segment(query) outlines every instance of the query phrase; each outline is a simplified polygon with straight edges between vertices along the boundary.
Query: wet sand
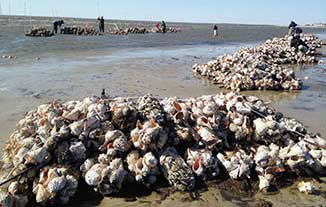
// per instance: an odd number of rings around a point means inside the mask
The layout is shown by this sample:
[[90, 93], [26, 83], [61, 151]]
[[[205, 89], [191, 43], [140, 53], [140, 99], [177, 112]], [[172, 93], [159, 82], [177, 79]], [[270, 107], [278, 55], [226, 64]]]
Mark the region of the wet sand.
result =
[[[215, 187], [210, 187], [206, 192], [199, 193], [200, 197], [194, 201], [189, 194], [177, 192], [170, 195], [162, 201], [160, 195], [156, 193], [144, 198], [140, 198], [136, 201], [128, 202], [124, 199], [114, 198], [107, 198], [99, 204], [100, 207], [111, 206], [124, 206], [129, 207], [133, 206], [137, 207], [154, 206], [167, 207], [171, 206], [190, 207], [204, 207], [211, 206], [236, 207], [240, 206], [245, 207], [268, 207], [272, 206], [279, 207], [298, 207], [296, 206], [306, 207], [325, 206], [326, 198], [325, 200], [325, 195], [315, 196], [317, 195], [309, 195], [298, 193], [296, 187], [297, 182], [293, 186], [282, 189], [282, 190], [274, 195], [265, 195], [261, 193], [251, 196], [246, 193], [239, 193], [237, 194], [233, 191], [225, 190], [221, 190]], [[325, 185], [320, 185], [320, 187], [325, 193]]]
[[[237, 51], [240, 47], [251, 46], [259, 43], [272, 36], [283, 35], [287, 28], [264, 26], [224, 25], [225, 33], [221, 39], [212, 39], [208, 33], [210, 25], [187, 25], [179, 24], [186, 29], [195, 28], [194, 34], [183, 33], [166, 36], [137, 36], [115, 37], [107, 36], [102, 39], [98, 37], [67, 37], [59, 36], [49, 39], [36, 40], [32, 39], [25, 39], [19, 32], [23, 28], [9, 29], [16, 34], [8, 37], [0, 30], [0, 43], [9, 42], [5, 47], [0, 48], [0, 56], [10, 54], [19, 56], [14, 60], [6, 60], [0, 59], [0, 147], [2, 148], [8, 137], [13, 131], [18, 120], [23, 118], [25, 112], [33, 109], [42, 103], [58, 100], [63, 101], [82, 98], [92, 95], [100, 95], [101, 89], [105, 88], [110, 96], [140, 96], [150, 93], [159, 97], [173, 96], [186, 97], [217, 93], [224, 90], [217, 86], [192, 75], [191, 66], [196, 63], [205, 63], [216, 56]], [[274, 206], [303, 206], [325, 206], [325, 197], [321, 195], [317, 196], [309, 196], [299, 193], [292, 184], [275, 195], [267, 195], [257, 194], [256, 196], [232, 192], [232, 189], [226, 190], [221, 187], [210, 187], [207, 191], [201, 192], [199, 200], [192, 201], [188, 194], [179, 192], [172, 193], [162, 200], [162, 195], [156, 192], [128, 202], [125, 198], [102, 198], [91, 195], [77, 195], [71, 206], [195, 206], [257, 206], [263, 200], [272, 202]], [[287, 116], [298, 119], [312, 131], [326, 137], [326, 64], [295, 67], [297, 76], [303, 79], [308, 76], [302, 91], [294, 92], [250, 91], [243, 93], [257, 96], [263, 99]], [[242, 31], [244, 38], [226, 35], [236, 31]], [[326, 190], [323, 183], [322, 192]], [[325, 37], [325, 32], [320, 36]], [[326, 53], [325, 47], [322, 52]]]
[[[294, 207], [298, 206], [307, 207], [325, 206], [326, 198], [326, 184], [315, 181], [307, 180], [304, 178], [300, 178], [300, 180], [292, 182], [289, 180], [284, 179], [283, 187], [279, 190], [271, 193], [266, 193], [258, 192], [248, 189], [245, 182], [239, 182], [230, 180], [221, 182], [210, 183], [208, 187], [202, 188], [193, 193], [181, 192], [175, 192], [172, 188], [158, 189], [150, 194], [146, 188], [130, 186], [124, 187], [129, 189], [129, 194], [119, 195], [104, 198], [94, 193], [88, 193], [86, 196], [85, 192], [81, 192], [77, 193], [75, 202], [71, 203], [71, 206], [86, 207], [91, 207], [120, 206], [127, 207], [131, 206], [140, 207], [151, 207], [155, 206], [164, 207], [174, 206], [187, 207], [201, 207], [214, 206], [236, 207], [240, 206], [245, 207]], [[310, 181], [315, 185], [317, 191], [315, 195], [310, 195], [299, 193], [296, 187], [301, 180]], [[258, 183], [253, 183], [252, 188], [257, 188]], [[322, 179], [321, 182], [325, 182], [326, 179]]]
[[[91, 56], [85, 57], [84, 53], [74, 55], [73, 59], [66, 56], [40, 60], [33, 63], [25, 69], [16, 66], [2, 71], [9, 70], [6, 78], [10, 78], [10, 71], [18, 70], [14, 77], [20, 84], [5, 82], [8, 90], [1, 91], [1, 106], [0, 121], [2, 144], [14, 128], [18, 120], [23, 117], [24, 112], [32, 109], [42, 103], [58, 99], [63, 100], [79, 99], [92, 94], [99, 95], [102, 88], [106, 88], [108, 93], [112, 96], [138, 96], [150, 93], [158, 97], [173, 96], [185, 97], [216, 93], [222, 91], [219, 87], [206, 81], [193, 76], [190, 69], [193, 64], [211, 59], [210, 54], [220, 54], [233, 52], [242, 46], [247, 46], [251, 44], [238, 45], [218, 47], [214, 46], [162, 48], [124, 50], [116, 53], [99, 56]], [[168, 195], [162, 199], [162, 194], [155, 192], [148, 195], [130, 198], [130, 195], [122, 197], [102, 198], [94, 195], [78, 196], [68, 206], [122, 206], [126, 207], [131, 206], [204, 206], [268, 206], [269, 202], [276, 206], [297, 206], [298, 202], [303, 206], [325, 206], [325, 196], [310, 196], [299, 193], [293, 184], [274, 195], [235, 193], [232, 189], [216, 187], [211, 187], [200, 193], [199, 200], [192, 200], [188, 193], [175, 192]], [[293, 92], [253, 91], [244, 92], [244, 94], [256, 95], [268, 102], [286, 115], [302, 121], [311, 131], [321, 133], [325, 138], [326, 132], [325, 126], [326, 118], [326, 85], [324, 81], [326, 77], [326, 65], [313, 65], [306, 68], [295, 68], [299, 77], [308, 77], [303, 91]], [[62, 58], [68, 58], [63, 65], [48, 66], [55, 62]], [[321, 188], [325, 191], [326, 185], [322, 183]], [[46, 65], [47, 69], [38, 70]], [[34, 80], [37, 73], [38, 81]]]

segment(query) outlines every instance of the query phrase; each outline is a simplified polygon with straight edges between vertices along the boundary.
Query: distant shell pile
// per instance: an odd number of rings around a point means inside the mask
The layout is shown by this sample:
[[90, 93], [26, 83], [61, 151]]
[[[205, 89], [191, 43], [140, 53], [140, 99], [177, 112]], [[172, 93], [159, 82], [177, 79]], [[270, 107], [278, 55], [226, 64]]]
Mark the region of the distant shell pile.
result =
[[[177, 28], [169, 27], [167, 28], [166, 29], [166, 33], [176, 33], [181, 31], [181, 29]], [[162, 33], [162, 30], [157, 29], [159, 28], [153, 27], [155, 28], [152, 28], [151, 32], [154, 33]]]
[[[111, 34], [116, 35], [121, 35], [136, 34], [140, 34], [157, 33], [162, 33], [162, 31], [157, 29], [158, 28], [154, 28], [150, 30], [143, 28], [134, 27], [132, 28], [128, 28], [123, 30], [123, 29], [113, 31]], [[166, 33], [175, 33], [180, 32], [180, 29], [172, 28], [167, 28]]]
[[300, 44], [299, 48], [290, 47], [289, 44], [288, 36], [280, 38], [274, 38], [254, 48], [243, 48], [239, 51], [230, 55], [224, 55], [203, 65], [195, 64], [192, 69], [195, 74], [207, 78], [215, 83], [220, 85], [225, 88], [237, 91], [246, 90], [260, 90], [264, 89], [271, 90], [296, 90], [301, 89], [302, 81], [296, 78], [294, 73], [292, 70], [288, 70], [282, 65], [289, 64], [317, 63], [316, 54], [316, 49], [326, 45], [326, 43], [321, 41], [314, 35], [307, 34], [301, 36], [301, 40], [306, 43], [309, 47], [308, 51], [302, 53], [300, 50], [302, 46]]
[[116, 35], [121, 35], [136, 34], [145, 34], [150, 32], [145, 28], [131, 27], [133, 28], [131, 28], [116, 30], [110, 33]]
[[61, 35], [62, 34], [77, 35], [83, 36], [81, 35], [88, 36], [95, 36], [100, 35], [102, 34], [95, 29], [96, 28], [90, 27], [86, 27], [75, 26], [71, 27], [65, 27], [60, 30]]
[[39, 28], [35, 28], [31, 29], [31, 31], [25, 34], [26, 36], [37, 37], [47, 37], [52, 36], [54, 35], [52, 31], [44, 27], [37, 27]]
[[294, 172], [317, 176], [326, 175], [326, 141], [318, 136], [309, 134], [302, 124], [293, 119], [286, 118], [280, 113], [269, 107], [256, 97], [240, 95], [232, 92], [195, 98], [181, 99], [171, 97], [159, 100], [149, 95], [141, 97], [137, 100], [125, 98], [108, 99], [104, 97], [92, 97], [79, 101], [73, 101], [40, 105], [36, 110], [28, 112], [23, 120], [18, 122], [16, 131], [11, 135], [4, 149], [1, 172], [8, 172], [8, 177], [14, 176], [27, 169], [32, 168], [27, 173], [12, 181], [7, 188], [0, 191], [2, 206], [9, 207], [25, 206], [27, 202], [34, 202], [44, 205], [67, 203], [74, 195], [78, 187], [78, 182], [82, 179], [99, 193], [105, 195], [110, 195], [120, 192], [123, 185], [132, 182], [142, 183], [150, 188], [159, 182], [165, 181], [179, 190], [193, 190], [199, 180], [214, 180], [226, 173], [232, 179], [259, 179], [259, 190], [268, 190], [280, 176]]
[[18, 57], [16, 56], [8, 55], [4, 55], [0, 57], [3, 59], [15, 59]]

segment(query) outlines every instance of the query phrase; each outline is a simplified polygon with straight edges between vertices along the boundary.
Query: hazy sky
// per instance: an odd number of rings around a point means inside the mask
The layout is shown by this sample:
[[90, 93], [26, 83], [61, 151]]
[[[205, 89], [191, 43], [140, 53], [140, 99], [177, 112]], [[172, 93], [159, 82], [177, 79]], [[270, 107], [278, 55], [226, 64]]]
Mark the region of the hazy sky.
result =
[[11, 9], [11, 14], [25, 15], [25, 3], [26, 5], [26, 12], [29, 16], [30, 6], [32, 15], [41, 16], [52, 16], [81, 17], [94, 18], [101, 15], [108, 19], [157, 20], [189, 22], [245, 23], [272, 24], [287, 24], [290, 20], [294, 20], [301, 24], [307, 23], [326, 22], [326, 0], [0, 0], [2, 12], [2, 14], [8, 14]]

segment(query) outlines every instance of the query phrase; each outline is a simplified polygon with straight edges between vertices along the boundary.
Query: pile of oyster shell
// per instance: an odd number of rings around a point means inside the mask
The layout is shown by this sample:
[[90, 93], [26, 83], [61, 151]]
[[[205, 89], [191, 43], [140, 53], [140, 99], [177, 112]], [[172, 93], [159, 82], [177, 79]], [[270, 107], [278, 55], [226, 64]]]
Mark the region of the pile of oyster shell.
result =
[[52, 36], [55, 34], [52, 31], [44, 27], [37, 27], [32, 29], [31, 28], [31, 32], [30, 30], [29, 32], [25, 34], [26, 36], [35, 37], [47, 37]]
[[67, 27], [61, 28], [60, 33], [61, 34], [75, 35], [84, 36], [97, 36], [102, 34], [93, 27], [88, 26], [84, 27], [78, 26], [73, 26], [71, 27]]
[[[18, 122], [16, 130], [10, 137], [3, 151], [1, 172], [6, 172], [4, 177], [8, 178], [19, 175], [0, 191], [0, 200], [3, 207], [24, 206], [28, 203], [37, 203], [41, 205], [65, 204], [74, 196], [82, 179], [97, 192], [103, 195], [113, 195], [120, 192], [124, 184], [139, 183], [153, 188], [163, 181], [180, 190], [193, 191], [199, 181], [208, 181], [218, 179], [223, 175], [229, 175], [230, 179], [259, 179], [259, 189], [268, 191], [279, 177], [288, 173], [303, 173], [308, 175], [321, 176], [326, 175], [326, 141], [317, 135], [309, 134], [304, 126], [296, 120], [287, 118], [267, 105], [259, 98], [230, 92], [185, 99], [171, 97], [160, 100], [149, 95], [137, 99], [122, 98], [90, 97], [80, 101], [71, 101], [63, 103], [54, 102], [42, 105], [26, 114], [25, 118]], [[28, 172], [20, 175], [24, 170]]]
[[132, 27], [130, 28], [116, 30], [112, 32], [111, 33], [111, 34], [116, 35], [121, 35], [136, 34], [146, 34], [150, 32], [151, 31], [149, 31], [145, 28]]
[[[163, 32], [155, 27], [150, 30], [149, 30], [143, 27], [140, 28], [136, 27], [133, 27], [129, 28], [116, 30], [112, 32], [109, 33], [115, 35], [121, 35], [136, 34], [140, 34], [157, 33], [161, 33]], [[182, 31], [179, 29], [170, 27], [166, 29], [166, 33], [176, 33]]]
[[290, 47], [288, 41], [289, 36], [268, 40], [264, 43], [254, 48], [243, 48], [239, 51], [230, 55], [224, 55], [203, 65], [195, 64], [192, 68], [194, 74], [204, 77], [221, 86], [235, 91], [248, 90], [297, 90], [302, 88], [302, 81], [295, 77], [294, 71], [286, 69], [285, 64], [291, 64], [318, 63], [316, 49], [321, 47], [326, 44], [313, 35], [309, 34], [302, 34], [301, 38], [309, 47], [308, 52], [303, 52], [293, 47]]
[[[179, 28], [167, 27], [165, 32], [168, 33], [176, 33], [181, 32], [181, 29]], [[162, 30], [157, 28], [158, 27], [155, 27], [151, 29], [151, 32], [154, 33], [163, 33], [163, 32]]]

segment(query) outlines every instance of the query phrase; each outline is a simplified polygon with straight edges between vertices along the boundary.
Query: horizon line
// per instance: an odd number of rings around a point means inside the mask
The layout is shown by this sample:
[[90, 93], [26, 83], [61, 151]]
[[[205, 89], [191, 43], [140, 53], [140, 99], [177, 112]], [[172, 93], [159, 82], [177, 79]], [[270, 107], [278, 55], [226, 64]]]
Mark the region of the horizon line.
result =
[[[186, 22], [171, 20], [173, 21], [167, 21], [165, 22], [174, 23], [194, 24], [230, 24], [245, 25], [264, 26], [271, 26], [284, 27], [287, 25], [277, 24], [271, 24], [251, 23], [246, 23], [226, 22], [201, 22], [197, 21], [193, 22], [189, 21], [190, 22]], [[81, 19], [88, 20], [95, 19], [97, 18], [86, 17], [82, 17], [62, 16], [51, 16], [27, 15], [18, 14], [12, 15], [4, 14], [0, 14], [0, 17], [27, 17], [46, 18], [68, 18]], [[111, 19], [109, 18], [105, 20], [118, 21], [130, 21], [157, 22], [157, 21], [150, 20], [136, 19]], [[309, 23], [312, 24], [323, 24], [321, 23]]]

